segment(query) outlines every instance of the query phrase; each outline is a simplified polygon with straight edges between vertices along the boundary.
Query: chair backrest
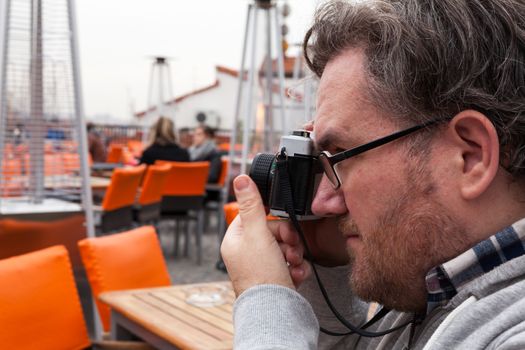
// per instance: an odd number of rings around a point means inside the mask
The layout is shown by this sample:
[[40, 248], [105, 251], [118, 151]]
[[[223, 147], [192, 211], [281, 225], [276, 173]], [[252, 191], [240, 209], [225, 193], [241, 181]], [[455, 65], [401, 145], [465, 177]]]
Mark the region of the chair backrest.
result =
[[90, 347], [90, 341], [73, 275], [69, 258], [64, 246], [54, 246], [49, 248], [18, 256], [0, 260], [0, 348], [5, 349], [29, 350], [82, 349]]
[[224, 210], [225, 218], [227, 226], [229, 226], [233, 220], [234, 220], [237, 215], [239, 211], [239, 207], [238, 202], [231, 202], [224, 205]]
[[225, 185], [227, 173], [228, 163], [229, 165], [229, 161], [228, 159], [223, 157], [221, 160], [221, 169], [218, 181], [217, 182], [218, 185], [223, 186]]
[[5, 180], [9, 180], [10, 178], [14, 178], [18, 177], [22, 175], [22, 160], [18, 158], [16, 158], [10, 159], [6, 157], [6, 158], [2, 159], [2, 170], [0, 174], [1, 177]]
[[140, 158], [144, 149], [144, 145], [142, 141], [138, 140], [128, 140], [127, 142], [127, 146], [129, 150], [133, 155], [134, 157], [139, 158]]
[[116, 168], [113, 172], [110, 184], [107, 189], [102, 204], [103, 211], [109, 211], [129, 206], [133, 206], [141, 179], [146, 168], [145, 164], [140, 166], [124, 168]]
[[65, 171], [63, 159], [61, 154], [57, 153], [55, 154], [44, 154], [44, 173], [46, 176], [61, 175], [65, 174]]
[[[225, 216], [225, 220], [228, 227], [238, 214], [239, 212], [239, 207], [238, 202], [231, 202], [229, 203], [228, 203], [223, 206]], [[277, 220], [280, 220], [280, 218], [269, 214], [265, 218], [269, 221]]]
[[[104, 292], [119, 290], [166, 286], [171, 284], [169, 274], [155, 230], [152, 226], [143, 226], [136, 229], [113, 235], [95, 238], [82, 239], [78, 244], [82, 259], [94, 297], [97, 299], [100, 294]], [[110, 308], [97, 300], [98, 311], [105, 330], [110, 330]]]
[[80, 157], [78, 153], [63, 153], [62, 156], [64, 171], [67, 174], [76, 174], [80, 173], [81, 167]]
[[139, 197], [138, 203], [142, 206], [154, 203], [161, 201], [165, 183], [171, 167], [168, 163], [163, 165], [152, 165], [148, 167], [143, 180], [141, 193]]
[[112, 143], [109, 147], [108, 153], [106, 158], [106, 162], [109, 163], [122, 163], [123, 161], [124, 154], [123, 145], [119, 144]]
[[203, 196], [205, 193], [205, 188], [207, 181], [209, 170], [209, 162], [175, 162], [158, 160], [154, 164], [170, 164], [171, 168], [164, 187], [163, 196]]

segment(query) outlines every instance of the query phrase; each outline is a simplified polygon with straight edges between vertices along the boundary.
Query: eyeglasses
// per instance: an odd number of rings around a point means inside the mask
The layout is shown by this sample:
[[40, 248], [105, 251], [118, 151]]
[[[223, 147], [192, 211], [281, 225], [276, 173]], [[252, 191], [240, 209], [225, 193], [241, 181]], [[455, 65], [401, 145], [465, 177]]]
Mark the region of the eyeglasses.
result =
[[335, 166], [337, 163], [383, 145], [427, 127], [435, 125], [441, 122], [448, 121], [448, 119], [437, 119], [396, 132], [392, 134], [354, 148], [331, 155], [328, 151], [323, 151], [319, 154], [318, 158], [322, 166], [327, 177], [332, 184], [335, 190], [341, 186], [341, 180], [337, 173]]

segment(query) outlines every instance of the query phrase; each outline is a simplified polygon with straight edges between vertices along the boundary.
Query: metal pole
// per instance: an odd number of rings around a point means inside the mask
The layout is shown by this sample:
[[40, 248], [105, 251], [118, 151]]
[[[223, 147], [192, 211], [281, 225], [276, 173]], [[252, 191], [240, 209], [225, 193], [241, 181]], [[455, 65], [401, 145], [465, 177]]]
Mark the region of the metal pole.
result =
[[84, 116], [83, 97], [80, 70], [79, 54], [77, 36], [75, 0], [68, 0], [68, 11], [70, 31], [70, 36], [71, 58], [74, 87], [75, 114], [78, 119], [77, 130], [79, 136], [82, 183], [84, 196], [83, 201], [86, 212], [86, 217], [87, 233], [88, 237], [94, 237], [95, 233], [93, 216], [92, 197], [90, 182], [90, 172], [88, 160], [88, 145], [85, 116]]
[[158, 78], [158, 98], [157, 105], [159, 117], [163, 115], [163, 104], [164, 100], [163, 83], [163, 69], [165, 68], [164, 63], [161, 63], [157, 62]]
[[148, 141], [149, 127], [147, 124], [148, 117], [150, 112], [149, 113], [149, 109], [153, 107], [153, 79], [154, 73], [155, 63], [152, 63], [150, 71], [150, 77], [148, 87], [148, 95], [147, 108], [142, 121], [142, 130], [143, 128], [142, 141], [145, 145]]
[[311, 116], [312, 102], [312, 91], [313, 87], [312, 82], [308, 79], [307, 79], [304, 84], [304, 114], [305, 120], [304, 120], [306, 123], [312, 120]]
[[280, 112], [282, 121], [282, 134], [289, 132], [286, 118], [285, 107], [285, 102], [284, 98], [285, 94], [284, 87], [284, 73], [283, 50], [281, 42], [281, 28], [279, 20], [279, 15], [276, 7], [273, 6], [274, 13], [275, 15], [275, 19], [277, 51], [278, 70], [279, 86]]
[[32, 202], [38, 204], [43, 203], [44, 195], [44, 140], [45, 134], [43, 89], [43, 58], [42, 35], [42, 0], [32, 0], [31, 5], [31, 43], [30, 78], [29, 77], [31, 114], [30, 119], [30, 140], [29, 149], [31, 169], [29, 177], [29, 185], [30, 191], [33, 195]]
[[7, 81], [8, 49], [8, 45], [10, 30], [10, 16], [11, 0], [5, 0], [0, 3], [2, 6], [0, 10], [0, 44], [1, 42], [0, 51], [1, 49], [0, 56], [0, 169], [3, 169], [2, 164], [4, 148], [4, 137], [7, 132]]
[[[230, 183], [232, 172], [232, 163], [234, 162], [236, 141], [237, 137], [237, 124], [240, 117], [242, 94], [242, 87], [244, 79], [244, 75], [246, 59], [248, 38], [249, 32], [250, 17], [253, 10], [253, 5], [249, 3], [247, 14], [245, 28], [245, 33], [243, 41], [243, 46], [238, 81], [238, 85], [236, 97], [235, 115], [233, 120], [230, 140], [229, 159], [226, 172], [226, 179], [225, 184], [222, 190], [222, 204], [220, 210], [222, 211], [224, 206], [228, 200], [230, 188]], [[222, 215], [222, 219], [219, 223], [219, 231], [221, 235], [221, 242], [222, 240], [222, 236], [225, 231], [224, 215]]]
[[267, 41], [266, 51], [266, 82], [267, 86], [265, 100], [265, 135], [264, 152], [271, 152], [274, 141], [273, 118], [273, 67], [272, 62], [271, 27], [271, 22], [270, 9], [265, 9], [266, 15], [266, 29], [267, 33], [266, 37]]
[[[74, 0], [67, 0], [68, 8], [68, 19], [70, 31], [70, 46], [72, 70], [74, 89], [75, 113], [78, 121], [77, 126], [77, 130], [79, 137], [79, 141], [83, 195], [82, 202], [84, 205], [85, 212], [87, 237], [95, 237], [95, 233], [93, 213], [92, 195], [90, 183], [90, 171], [88, 161], [88, 146], [86, 124], [84, 116], [83, 99], [80, 69], [80, 64], [77, 33], [76, 16], [76, 9]], [[102, 332], [101, 324], [96, 319], [98, 312], [94, 301], [92, 307], [94, 311], [94, 330], [96, 339], [102, 339]]]
[[248, 149], [249, 143], [248, 136], [250, 129], [252, 125], [251, 120], [252, 122], [254, 115], [253, 110], [253, 92], [254, 78], [256, 69], [255, 62], [256, 49], [257, 27], [257, 19], [259, 7], [256, 5], [253, 12], [254, 16], [252, 36], [251, 59], [249, 74], [248, 85], [248, 98], [246, 112], [246, 122], [244, 123], [243, 140], [243, 146], [241, 160], [241, 173], [246, 174], [246, 164], [248, 156]]
[[[171, 69], [169, 65], [168, 61], [166, 61], [167, 74], [166, 79], [167, 79], [168, 97], [166, 98], [170, 99], [174, 97], [173, 91], [172, 88], [172, 84]], [[176, 115], [175, 111], [176, 105], [174, 101], [173, 100], [172, 110], [169, 116], [172, 120], [174, 123], [176, 128], [177, 128], [177, 124], [175, 120]], [[166, 105], [165, 107], [167, 111], [168, 110], [168, 106]]]

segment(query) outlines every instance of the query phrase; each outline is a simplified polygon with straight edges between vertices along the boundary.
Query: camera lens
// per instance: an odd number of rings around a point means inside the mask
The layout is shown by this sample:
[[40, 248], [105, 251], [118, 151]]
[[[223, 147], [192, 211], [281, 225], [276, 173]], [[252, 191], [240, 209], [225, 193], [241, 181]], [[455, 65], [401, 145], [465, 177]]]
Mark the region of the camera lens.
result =
[[275, 159], [275, 155], [265, 153], [261, 153], [257, 154], [252, 163], [249, 175], [255, 183], [261, 195], [264, 205], [267, 206], [269, 205], [269, 200], [271, 187], [271, 183], [273, 176], [272, 171], [272, 165]]

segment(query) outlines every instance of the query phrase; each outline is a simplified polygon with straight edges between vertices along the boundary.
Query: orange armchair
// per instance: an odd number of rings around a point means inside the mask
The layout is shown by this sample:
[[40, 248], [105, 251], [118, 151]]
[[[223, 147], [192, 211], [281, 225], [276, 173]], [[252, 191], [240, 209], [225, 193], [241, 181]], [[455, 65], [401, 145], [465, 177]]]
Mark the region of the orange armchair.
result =
[[0, 304], [2, 308], [0, 315], [0, 348], [21, 350], [28, 349], [52, 350], [57, 349], [82, 349], [87, 347], [91, 344], [85, 323], [67, 251], [64, 246], [54, 246], [42, 250], [6, 259], [0, 261]]
[[163, 165], [150, 165], [147, 169], [142, 184], [142, 188], [138, 199], [138, 203], [135, 208], [135, 219], [138, 223], [157, 222], [160, 218], [160, 210], [163, 193], [166, 180], [171, 168], [170, 164], [165, 164]]
[[[181, 221], [187, 224], [189, 219], [197, 219], [196, 241], [197, 249], [197, 260], [200, 265], [202, 258], [202, 239], [204, 219], [204, 201], [206, 192], [205, 188], [207, 181], [209, 170], [209, 162], [180, 162], [158, 161], [155, 164], [170, 164], [171, 168], [164, 187], [161, 208], [161, 218], [174, 219], [177, 221]], [[189, 249], [188, 230], [186, 230], [185, 250], [186, 256]], [[177, 254], [179, 237], [177, 229], [175, 243], [175, 251]], [[190, 216], [189, 209], [197, 212], [197, 218]]]
[[98, 296], [104, 292], [119, 290], [163, 286], [167, 286], [171, 284], [170, 278], [155, 229], [151, 226], [144, 226], [125, 232], [103, 237], [85, 239], [77, 243], [81, 256], [97, 306], [104, 330], [108, 331], [110, 327], [110, 311], [108, 306], [98, 301]]
[[103, 233], [123, 228], [130, 228], [133, 222], [133, 208], [139, 185], [146, 168], [144, 164], [140, 166], [125, 168], [116, 168], [113, 173], [110, 184], [105, 193], [100, 213], [100, 223], [98, 226]]

